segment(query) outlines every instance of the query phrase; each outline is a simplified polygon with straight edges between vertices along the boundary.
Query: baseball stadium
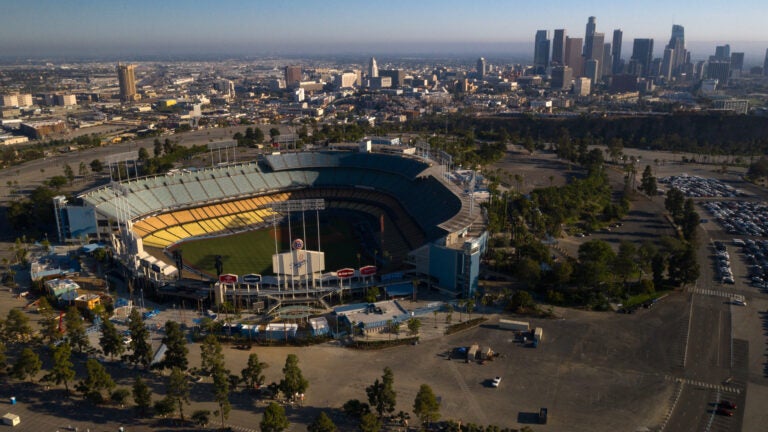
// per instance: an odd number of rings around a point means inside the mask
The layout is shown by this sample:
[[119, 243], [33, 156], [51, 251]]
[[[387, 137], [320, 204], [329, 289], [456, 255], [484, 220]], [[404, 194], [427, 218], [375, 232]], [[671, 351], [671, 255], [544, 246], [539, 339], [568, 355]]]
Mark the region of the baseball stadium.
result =
[[95, 238], [112, 245], [117, 256], [134, 277], [144, 279], [165, 295], [212, 297], [218, 303], [240, 294], [259, 297], [271, 304], [287, 303], [287, 299], [326, 299], [345, 289], [363, 289], [374, 284], [392, 295], [411, 295], [415, 279], [447, 294], [462, 297], [471, 297], [478, 285], [480, 257], [486, 246], [485, 220], [481, 208], [474, 203], [472, 191], [445, 167], [428, 157], [361, 151], [334, 150], [270, 154], [244, 163], [219, 164], [208, 168], [174, 170], [163, 175], [116, 181], [78, 195], [83, 205], [57, 204], [56, 213], [60, 235], [66, 238]]

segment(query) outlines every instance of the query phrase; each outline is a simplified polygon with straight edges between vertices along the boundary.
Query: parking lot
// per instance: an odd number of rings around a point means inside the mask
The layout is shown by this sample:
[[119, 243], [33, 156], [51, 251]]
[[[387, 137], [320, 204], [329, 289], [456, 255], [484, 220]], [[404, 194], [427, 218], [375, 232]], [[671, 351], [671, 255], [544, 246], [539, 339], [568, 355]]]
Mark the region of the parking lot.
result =
[[659, 183], [670, 189], [674, 188], [680, 190], [686, 197], [737, 197], [746, 195], [744, 191], [735, 188], [730, 185], [724, 183], [718, 179], [693, 175], [682, 174], [659, 178]]
[[768, 227], [765, 222], [768, 221], [768, 206], [765, 202], [747, 201], [715, 201], [703, 203], [703, 206], [711, 215], [715, 217], [725, 232], [738, 235], [763, 236], [768, 236]]

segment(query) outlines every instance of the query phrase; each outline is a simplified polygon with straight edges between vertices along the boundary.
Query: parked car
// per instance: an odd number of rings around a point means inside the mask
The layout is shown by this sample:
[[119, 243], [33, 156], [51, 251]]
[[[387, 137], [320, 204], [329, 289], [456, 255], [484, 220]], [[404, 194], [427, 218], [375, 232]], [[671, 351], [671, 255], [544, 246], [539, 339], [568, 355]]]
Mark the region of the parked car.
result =
[[500, 376], [496, 376], [493, 380], [492, 382], [492, 386], [495, 387], [499, 387], [501, 379], [501, 377]]
[[731, 410], [736, 410], [737, 406], [734, 402], [727, 400], [721, 400], [718, 404], [720, 407]]

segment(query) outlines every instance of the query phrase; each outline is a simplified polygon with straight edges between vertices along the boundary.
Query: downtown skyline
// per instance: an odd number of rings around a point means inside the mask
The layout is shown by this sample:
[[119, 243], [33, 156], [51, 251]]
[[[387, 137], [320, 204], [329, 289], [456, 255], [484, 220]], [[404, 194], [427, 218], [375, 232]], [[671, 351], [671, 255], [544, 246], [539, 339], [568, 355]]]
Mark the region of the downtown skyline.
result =
[[31, 0], [6, 4], [0, 19], [3, 36], [0, 40], [0, 55], [7, 57], [78, 57], [165, 55], [317, 55], [350, 54], [482, 54], [526, 57], [533, 53], [533, 39], [537, 30], [566, 29], [569, 36], [582, 37], [587, 16], [596, 16], [598, 31], [610, 34], [615, 29], [623, 29], [625, 53], [632, 38], [654, 38], [657, 42], [654, 56], [660, 56], [673, 23], [686, 27], [686, 42], [694, 58], [704, 58], [713, 53], [715, 45], [730, 44], [735, 51], [747, 52], [747, 63], [758, 63], [768, 46], [768, 28], [760, 22], [768, 13], [768, 4], [753, 0], [723, 3], [710, 0], [681, 4], [653, 0], [628, 6], [609, 1], [525, 3], [486, 0], [469, 4], [452, 0], [440, 1], [428, 0], [415, 3], [398, 0], [382, 3], [372, 3], [332, 0], [321, 3], [308, 1], [276, 2], [226, 0], [221, 2], [187, 1], [152, 2], [144, 0], [109, 2], [86, 0]]

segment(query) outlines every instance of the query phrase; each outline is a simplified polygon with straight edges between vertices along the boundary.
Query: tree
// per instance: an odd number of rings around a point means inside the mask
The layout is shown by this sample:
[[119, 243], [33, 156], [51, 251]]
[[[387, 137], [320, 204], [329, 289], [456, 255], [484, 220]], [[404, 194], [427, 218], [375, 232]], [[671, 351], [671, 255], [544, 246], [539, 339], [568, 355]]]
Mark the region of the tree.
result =
[[251, 353], [248, 359], [246, 368], [243, 369], [241, 373], [242, 379], [250, 389], [257, 388], [264, 384], [265, 377], [263, 374], [264, 369], [268, 367], [267, 363], [260, 362], [257, 353]]
[[141, 365], [146, 368], [150, 365], [153, 355], [151, 346], [149, 342], [149, 332], [144, 323], [138, 308], [132, 308], [128, 320], [128, 327], [131, 339], [129, 344], [129, 348], [132, 352], [129, 358], [135, 364]]
[[326, 415], [324, 411], [321, 412], [315, 419], [308, 427], [308, 432], [334, 432], [339, 431], [337, 427], [330, 418]]
[[61, 338], [62, 336], [59, 326], [59, 319], [45, 297], [41, 297], [38, 303], [38, 310], [40, 313], [42, 318], [39, 322], [41, 335], [43, 342], [53, 343]]
[[78, 384], [77, 389], [88, 399], [95, 403], [101, 403], [105, 400], [101, 391], [105, 390], [111, 391], [116, 385], [114, 381], [108, 372], [96, 359], [91, 358], [86, 361], [86, 377]]
[[393, 388], [394, 376], [392, 371], [389, 367], [385, 367], [381, 382], [377, 378], [372, 385], [366, 388], [369, 405], [374, 408], [380, 418], [385, 412], [390, 413], [394, 412], [396, 404], [396, 393]]
[[104, 354], [110, 356], [113, 360], [115, 356], [121, 356], [125, 350], [125, 348], [122, 339], [115, 325], [108, 319], [103, 319], [101, 327], [101, 335], [99, 340], [102, 351]]
[[357, 399], [352, 399], [344, 403], [342, 407], [342, 411], [348, 416], [355, 419], [361, 419], [363, 415], [371, 413], [369, 404], [367, 404], [362, 402]]
[[99, 173], [103, 171], [104, 167], [103, 168], [103, 164], [99, 159], [95, 159], [90, 162], [90, 167], [93, 173]]
[[[4, 372], [6, 368], [7, 364], [6, 347], [6, 345], [2, 342], [0, 342], [0, 374]], [[0, 327], [2, 327], [2, 322], [0, 322]]]
[[81, 352], [90, 347], [90, 345], [83, 319], [77, 307], [72, 306], [68, 309], [64, 318], [67, 334], [71, 344], [79, 352]]
[[185, 422], [183, 408], [184, 403], [189, 404], [189, 390], [190, 392], [189, 383], [187, 377], [180, 367], [173, 367], [166, 386], [166, 397], [174, 402], [174, 404], [178, 406], [181, 421]]
[[151, 402], [151, 391], [149, 387], [139, 374], [137, 375], [134, 382], [132, 389], [132, 393], [133, 399], [138, 411], [142, 414], [146, 413], [150, 406]]
[[162, 154], [163, 148], [161, 141], [159, 139], [155, 138], [153, 142], [153, 153], [155, 157], [155, 158], [159, 158]]
[[276, 138], [281, 135], [279, 129], [273, 127], [269, 130], [269, 134], [272, 142], [275, 142]]
[[164, 398], [159, 400], [154, 403], [154, 410], [156, 414], [164, 418], [168, 416], [173, 414], [175, 410], [176, 404], [175, 400], [167, 396]]
[[186, 370], [188, 366], [188, 359], [187, 361], [188, 350], [184, 336], [180, 326], [176, 321], [167, 321], [165, 324], [165, 335], [161, 341], [165, 344], [167, 348], [163, 365], [164, 368], [178, 368], [182, 370]]
[[440, 418], [439, 409], [439, 404], [430, 386], [426, 384], [422, 384], [420, 387], [418, 392], [414, 401], [413, 410], [423, 424], [428, 424], [439, 419]]
[[49, 372], [41, 379], [46, 382], [53, 382], [58, 385], [63, 384], [65, 385], [66, 395], [70, 394], [68, 384], [75, 376], [74, 366], [71, 360], [71, 347], [68, 342], [65, 342], [54, 348], [52, 354], [53, 364]]
[[34, 377], [41, 369], [42, 363], [38, 355], [30, 348], [24, 348], [18, 358], [11, 371], [11, 376], [20, 380], [25, 380], [29, 377]]
[[665, 207], [672, 217], [676, 224], [679, 224], [680, 218], [682, 217], [684, 204], [684, 196], [682, 192], [676, 188], [672, 188], [667, 191], [667, 195], [665, 199]]
[[698, 213], [695, 209], [693, 198], [689, 198], [685, 200], [682, 217], [681, 216], [680, 225], [683, 237], [683, 238], [691, 242], [695, 240], [696, 235], [696, 231], [700, 223], [700, 217]]
[[84, 161], [82, 161], [79, 163], [78, 174], [81, 178], [84, 178], [88, 175], [87, 166]]
[[292, 399], [296, 397], [297, 394], [304, 394], [309, 384], [307, 380], [303, 377], [301, 369], [298, 366], [298, 357], [294, 354], [288, 354], [283, 370], [284, 377], [281, 381], [279, 386], [284, 395]]
[[32, 334], [32, 329], [29, 323], [29, 319], [20, 309], [13, 309], [9, 310], [3, 328], [3, 335], [6, 341], [12, 343], [23, 343], [31, 340]]
[[216, 368], [222, 365], [224, 360], [221, 346], [216, 336], [212, 334], [208, 334], [204, 339], [201, 345], [201, 368], [204, 374], [212, 374]]
[[517, 290], [511, 297], [509, 301], [509, 308], [513, 311], [518, 311], [526, 309], [535, 305], [532, 297], [529, 292], [522, 290]]
[[419, 331], [421, 327], [421, 320], [417, 318], [410, 318], [407, 322], [407, 326], [409, 331], [409, 335], [413, 336], [418, 335]]
[[195, 410], [191, 416], [191, 420], [197, 425], [201, 427], [205, 427], [209, 422], [209, 417], [211, 413], [209, 410]]
[[382, 425], [380, 419], [372, 413], [366, 413], [361, 417], [359, 425], [359, 430], [362, 432], [380, 432]]
[[264, 140], [265, 135], [264, 134], [262, 130], [258, 127], [256, 127], [255, 129], [254, 127], [254, 132], [253, 141], [258, 144], [261, 144]]
[[622, 283], [626, 284], [628, 278], [638, 271], [638, 264], [637, 249], [633, 243], [626, 240], [622, 240], [619, 245], [619, 250], [613, 264], [613, 269], [616, 276], [622, 280]]
[[112, 392], [110, 399], [113, 403], [117, 404], [122, 408], [127, 401], [131, 394], [129, 390], [125, 388], [119, 388]]
[[578, 254], [580, 265], [575, 273], [578, 282], [581, 286], [594, 288], [607, 281], [610, 275], [610, 267], [613, 263], [615, 259], [615, 254], [607, 242], [600, 240], [591, 240], [580, 245]]
[[140, 147], [138, 151], [138, 160], [143, 162], [148, 161], [150, 157], [149, 153], [146, 148], [142, 147]]
[[213, 334], [209, 334], [205, 339], [201, 347], [201, 366], [204, 372], [213, 375], [213, 386], [214, 398], [219, 406], [219, 413], [221, 417], [222, 429], [224, 426], [224, 422], [228, 415], [231, 409], [228, 397], [229, 391], [229, 371], [225, 368], [221, 345]]
[[652, 196], [656, 195], [657, 187], [657, 182], [656, 177], [653, 176], [650, 164], [646, 166], [642, 174], [641, 183], [640, 189], [648, 196]]
[[73, 182], [75, 177], [73, 168], [68, 164], [64, 164], [64, 175], [71, 186]]
[[265, 410], [263, 418], [260, 424], [261, 432], [280, 432], [286, 429], [290, 425], [286, 416], [284, 408], [280, 405], [272, 401]]

